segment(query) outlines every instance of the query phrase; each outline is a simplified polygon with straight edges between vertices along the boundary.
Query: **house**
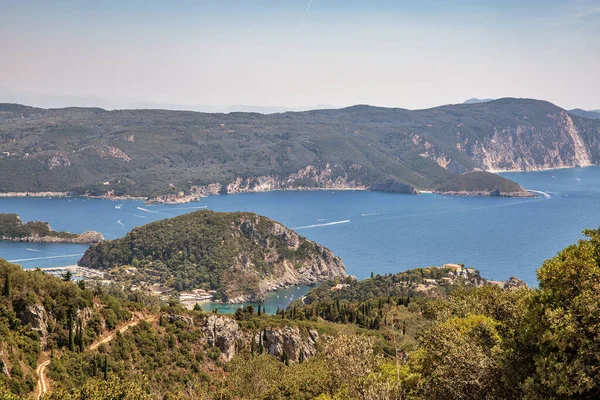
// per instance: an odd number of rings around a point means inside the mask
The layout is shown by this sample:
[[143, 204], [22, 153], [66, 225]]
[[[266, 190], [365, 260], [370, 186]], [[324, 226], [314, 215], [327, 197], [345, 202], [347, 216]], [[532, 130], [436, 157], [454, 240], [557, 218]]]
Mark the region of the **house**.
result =
[[454, 272], [457, 273], [461, 271], [462, 270], [462, 266], [458, 264], [444, 264], [443, 268], [450, 269]]
[[430, 285], [436, 285], [438, 284], [436, 280], [434, 279], [425, 279], [423, 280], [425, 284], [429, 286]]
[[334, 291], [338, 291], [343, 290], [341, 289], [351, 286], [348, 284], [341, 284], [341, 283], [334, 286], [329, 290]]

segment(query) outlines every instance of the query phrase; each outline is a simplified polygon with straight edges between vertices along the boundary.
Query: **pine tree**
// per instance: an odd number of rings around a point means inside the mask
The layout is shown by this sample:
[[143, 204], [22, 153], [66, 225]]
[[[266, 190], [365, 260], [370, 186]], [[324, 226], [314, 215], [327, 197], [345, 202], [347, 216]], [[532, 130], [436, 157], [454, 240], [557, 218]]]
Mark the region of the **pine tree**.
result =
[[62, 280], [67, 282], [71, 281], [72, 277], [72, 275], [71, 271], [67, 271], [66, 273], [62, 275]]
[[258, 307], [258, 316], [261, 316], [262, 312], [261, 311], [261, 305], [259, 302]]
[[11, 284], [10, 283], [10, 275], [7, 274], [5, 279], [3, 293], [4, 297], [10, 297]]
[[299, 358], [299, 362], [301, 365], [304, 361], [304, 352], [301, 348]]
[[372, 271], [370, 277], [373, 278], [374, 277], [374, 273]]

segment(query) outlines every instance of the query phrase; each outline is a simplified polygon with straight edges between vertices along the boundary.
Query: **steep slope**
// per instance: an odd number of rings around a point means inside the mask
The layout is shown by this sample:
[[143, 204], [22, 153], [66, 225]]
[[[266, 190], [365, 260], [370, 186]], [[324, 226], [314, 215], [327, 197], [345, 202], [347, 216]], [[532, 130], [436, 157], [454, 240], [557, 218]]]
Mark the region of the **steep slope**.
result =
[[546, 101], [507, 98], [482, 103], [451, 105], [415, 111], [359, 105], [337, 110], [320, 110], [266, 115], [251, 113], [210, 114], [193, 112], [154, 110], [121, 110], [111, 111], [89, 108], [40, 109], [11, 104], [0, 104], [0, 169], [12, 173], [0, 175], [0, 192], [51, 191], [70, 191], [76, 193], [152, 196], [162, 195], [174, 202], [184, 196], [284, 189], [350, 188], [365, 189], [390, 177], [418, 189], [433, 189], [458, 174], [479, 169], [490, 171], [511, 170], [529, 170], [597, 164], [600, 159], [600, 120], [580, 118]]
[[[334, 256], [331, 251], [298, 235], [293, 231], [268, 218], [245, 212], [229, 213], [220, 213], [204, 210], [144, 225], [134, 229], [122, 238], [100, 243], [88, 249], [78, 264], [84, 266], [101, 269], [110, 269], [124, 265], [134, 265], [133, 283], [139, 285], [162, 284], [177, 290], [202, 288], [216, 290], [218, 299], [230, 302], [242, 302], [287, 285], [312, 284], [336, 277], [345, 276], [345, 268], [340, 258]], [[124, 274], [129, 277], [131, 269]]]

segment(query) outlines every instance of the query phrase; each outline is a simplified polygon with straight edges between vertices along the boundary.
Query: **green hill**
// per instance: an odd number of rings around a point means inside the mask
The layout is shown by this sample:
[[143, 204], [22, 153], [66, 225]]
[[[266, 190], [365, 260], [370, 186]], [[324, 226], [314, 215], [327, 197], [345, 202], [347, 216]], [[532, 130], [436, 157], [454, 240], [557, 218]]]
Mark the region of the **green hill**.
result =
[[118, 275], [118, 280], [129, 279], [132, 284], [147, 286], [161, 284], [178, 291], [201, 288], [208, 290], [217, 290], [217, 297], [222, 301], [239, 302], [262, 296], [265, 292], [288, 285], [303, 284], [313, 284], [320, 281], [345, 276], [345, 268], [341, 260], [329, 250], [300, 236], [293, 231], [270, 219], [248, 212], [222, 213], [203, 210], [159, 221], [135, 228], [123, 238], [103, 242], [89, 248], [78, 263], [83, 266], [106, 270], [123, 271], [115, 267], [133, 266], [135, 273], [131, 274], [132, 269]]
[[158, 195], [199, 194], [305, 188], [367, 188], [389, 178], [416, 188], [431, 190], [455, 176], [475, 169], [492, 170], [522, 170], [595, 164], [600, 157], [599, 120], [579, 118], [548, 102], [524, 99], [500, 99], [484, 103], [452, 105], [414, 111], [360, 105], [337, 110], [319, 110], [265, 115], [254, 113], [211, 114], [194, 112], [155, 110], [123, 110], [107, 111], [95, 108], [42, 109], [10, 104], [0, 104], [0, 170], [12, 172], [0, 175], [0, 192], [70, 191], [76, 193], [152, 196]]
[[486, 192], [492, 195], [504, 195], [521, 196], [525, 197], [534, 195], [529, 193], [517, 183], [492, 173], [481, 171], [466, 173], [453, 178], [437, 187], [436, 191], [442, 193], [477, 193]]

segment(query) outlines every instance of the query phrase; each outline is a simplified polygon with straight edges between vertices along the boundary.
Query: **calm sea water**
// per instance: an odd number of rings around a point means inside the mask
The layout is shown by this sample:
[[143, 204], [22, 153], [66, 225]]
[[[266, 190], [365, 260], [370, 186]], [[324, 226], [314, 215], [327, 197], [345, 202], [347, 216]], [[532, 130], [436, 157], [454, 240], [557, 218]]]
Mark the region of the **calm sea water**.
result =
[[[295, 229], [301, 234], [328, 247], [344, 260], [348, 273], [362, 279], [373, 273], [390, 273], [412, 268], [449, 263], [462, 263], [480, 270], [485, 277], [503, 280], [515, 275], [535, 286], [537, 267], [564, 247], [580, 239], [582, 229], [600, 226], [600, 167], [521, 173], [501, 174], [518, 182], [526, 188], [545, 192], [537, 199], [466, 197], [448, 197], [426, 193], [418, 196], [357, 191], [279, 192], [208, 197], [196, 204], [147, 206], [138, 201], [118, 201], [78, 198], [63, 199], [19, 198], [0, 198], [0, 213], [17, 213], [25, 220], [49, 221], [53, 229], [75, 232], [94, 230], [102, 232], [107, 239], [121, 237], [135, 226], [193, 211], [204, 207], [216, 211], [248, 210], [267, 216]], [[27, 268], [75, 264], [88, 246], [82, 245], [17, 243], [0, 242], [0, 257], [10, 260]], [[270, 295], [270, 308], [283, 306], [307, 290], [291, 288], [284, 293]]]

